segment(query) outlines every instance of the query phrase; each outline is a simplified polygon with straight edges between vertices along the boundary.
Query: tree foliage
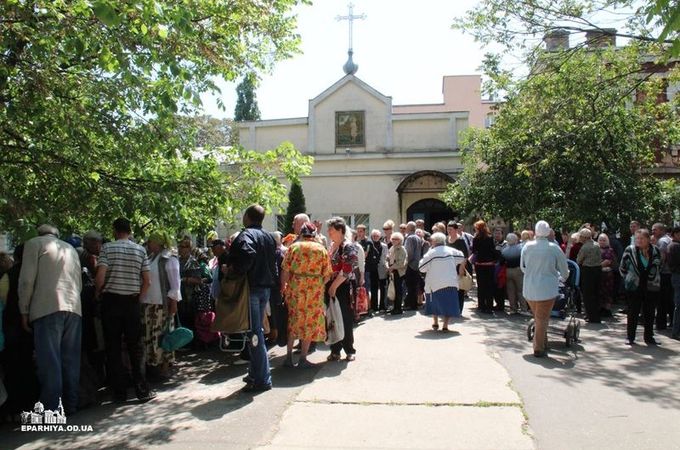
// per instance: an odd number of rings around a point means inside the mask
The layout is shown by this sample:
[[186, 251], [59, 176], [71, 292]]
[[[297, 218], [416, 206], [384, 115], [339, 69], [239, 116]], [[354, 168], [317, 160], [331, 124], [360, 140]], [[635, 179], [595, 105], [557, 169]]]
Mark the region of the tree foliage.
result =
[[291, 185], [288, 197], [288, 203], [285, 218], [285, 233], [293, 233], [293, 223], [296, 215], [302, 213], [306, 213], [306, 204], [304, 195], [301, 184], [298, 181], [294, 181]]
[[197, 115], [195, 116], [182, 116], [178, 118], [182, 126], [182, 130], [185, 134], [186, 139], [194, 140], [196, 145], [201, 148], [210, 147], [233, 146], [238, 145], [238, 130], [234, 125], [234, 121], [230, 119], [221, 119], [205, 115]]
[[260, 119], [260, 113], [256, 98], [255, 87], [256, 77], [252, 74], [247, 74], [239, 84], [236, 89], [237, 95], [237, 99], [234, 116], [234, 120], [238, 122], [243, 121], [252, 121]]
[[547, 56], [531, 77], [513, 86], [499, 111], [494, 125], [488, 130], [470, 130], [464, 142], [464, 170], [457, 183], [451, 185], [444, 196], [445, 201], [456, 209], [488, 217], [502, 217], [517, 223], [546, 219], [555, 224], [575, 225], [588, 221], [595, 223], [606, 222], [616, 227], [631, 218], [644, 219], [675, 210], [675, 205], [663, 203], [663, 198], [677, 198], [677, 193], [660, 193], [662, 187], [673, 190], [672, 184], [662, 183], [651, 174], [658, 152], [666, 151], [671, 144], [680, 142], [680, 134], [677, 96], [674, 104], [657, 100], [666, 83], [651, 73], [644, 77], [639, 75], [640, 55], [648, 52], [632, 45], [624, 49], [574, 52], [568, 60], [552, 60]]
[[478, 41], [484, 44], [497, 44], [507, 51], [523, 50], [534, 51], [545, 34], [558, 29], [565, 30], [573, 34], [585, 33], [594, 30], [603, 30], [614, 24], [621, 28], [616, 31], [617, 36], [645, 42], [656, 42], [672, 46], [672, 52], [676, 55], [680, 54], [680, 9], [677, 0], [482, 0], [463, 16], [455, 20], [453, 27], [469, 33]]
[[233, 80], [246, 73], [269, 70], [273, 63], [298, 51], [299, 38], [294, 32], [296, 23], [290, 9], [302, 0], [192, 0], [174, 1], [144, 0], [37, 0], [30, 2], [7, 0], [0, 3], [0, 175], [0, 229], [17, 229], [28, 223], [51, 222], [65, 230], [108, 229], [114, 216], [127, 215], [139, 225], [152, 223], [174, 230], [196, 231], [212, 227], [216, 217], [231, 217], [243, 204], [255, 200], [272, 207], [285, 199], [285, 187], [277, 181], [277, 175], [293, 177], [308, 170], [311, 161], [287, 144], [266, 154], [258, 154], [238, 148], [207, 147], [199, 154], [195, 149], [201, 138], [181, 115], [195, 115], [200, 107], [200, 93], [217, 91], [215, 76]]

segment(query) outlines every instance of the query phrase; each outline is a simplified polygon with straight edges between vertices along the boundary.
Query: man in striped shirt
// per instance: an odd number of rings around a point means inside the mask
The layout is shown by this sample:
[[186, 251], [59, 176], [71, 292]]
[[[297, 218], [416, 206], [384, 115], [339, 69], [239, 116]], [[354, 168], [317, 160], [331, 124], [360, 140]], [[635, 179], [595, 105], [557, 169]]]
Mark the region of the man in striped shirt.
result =
[[127, 387], [122, 361], [121, 341], [124, 336], [130, 360], [136, 395], [140, 401], [149, 401], [157, 395], [150, 390], [142, 369], [143, 359], [141, 343], [141, 312], [140, 299], [149, 287], [149, 263], [144, 248], [130, 240], [131, 229], [130, 220], [118, 217], [113, 224], [115, 241], [103, 245], [97, 264], [96, 284], [97, 294], [102, 300], [102, 322], [104, 330], [108, 365], [115, 401], [123, 402], [127, 400]]

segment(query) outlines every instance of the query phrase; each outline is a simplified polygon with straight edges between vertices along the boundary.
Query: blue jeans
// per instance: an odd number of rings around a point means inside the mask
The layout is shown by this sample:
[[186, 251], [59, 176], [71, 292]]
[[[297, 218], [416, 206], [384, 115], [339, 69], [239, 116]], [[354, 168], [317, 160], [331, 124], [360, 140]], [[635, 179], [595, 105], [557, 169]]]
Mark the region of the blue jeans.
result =
[[680, 336], [680, 274], [673, 273], [671, 276], [671, 283], [673, 290], [673, 295], [674, 307], [672, 327], [672, 336]]
[[[250, 306], [251, 330], [248, 334], [250, 349], [250, 362], [248, 374], [250, 378], [254, 380], [254, 384], [259, 386], [266, 385], [271, 385], [271, 375], [270, 368], [265, 341], [263, 327], [263, 322], [266, 306], [269, 300], [271, 291], [269, 288], [250, 287]], [[258, 341], [256, 346], [252, 346], [252, 336], [257, 335]]]
[[80, 316], [71, 312], [59, 311], [37, 319], [32, 322], [38, 371], [38, 376], [41, 386], [40, 400], [47, 410], [57, 410], [60, 398], [67, 414], [77, 411], [80, 367], [82, 322]]

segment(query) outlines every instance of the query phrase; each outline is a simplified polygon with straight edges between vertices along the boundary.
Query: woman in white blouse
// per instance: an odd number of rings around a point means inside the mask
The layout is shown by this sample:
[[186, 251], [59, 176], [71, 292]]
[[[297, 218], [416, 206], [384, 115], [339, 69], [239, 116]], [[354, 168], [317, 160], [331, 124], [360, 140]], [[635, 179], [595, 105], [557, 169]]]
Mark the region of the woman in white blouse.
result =
[[142, 311], [143, 346], [147, 368], [147, 376], [150, 381], [160, 381], [167, 380], [170, 375], [169, 365], [174, 361], [174, 352], [165, 352], [159, 345], [161, 335], [170, 330], [174, 329], [174, 316], [177, 311], [177, 303], [181, 301], [180, 284], [180, 270], [178, 258], [170, 250], [173, 246], [173, 241], [167, 232], [157, 231], [151, 234], [147, 240], [148, 254], [150, 266], [150, 287], [141, 299]]

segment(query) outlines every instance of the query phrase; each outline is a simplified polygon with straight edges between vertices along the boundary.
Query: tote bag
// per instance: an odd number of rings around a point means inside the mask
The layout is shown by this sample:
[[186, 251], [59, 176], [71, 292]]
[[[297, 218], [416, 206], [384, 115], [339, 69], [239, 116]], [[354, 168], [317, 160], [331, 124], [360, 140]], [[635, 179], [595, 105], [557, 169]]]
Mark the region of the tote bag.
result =
[[469, 291], [472, 289], [473, 285], [473, 281], [472, 277], [466, 269], [464, 275], [460, 277], [459, 278], [459, 290], [465, 291]]
[[342, 314], [337, 297], [332, 297], [326, 309], [326, 325], [327, 337], [325, 343], [329, 345], [342, 341], [345, 335]]
[[390, 301], [394, 301], [396, 294], [395, 288], [394, 279], [393, 275], [389, 275], [388, 282], [387, 297]]

